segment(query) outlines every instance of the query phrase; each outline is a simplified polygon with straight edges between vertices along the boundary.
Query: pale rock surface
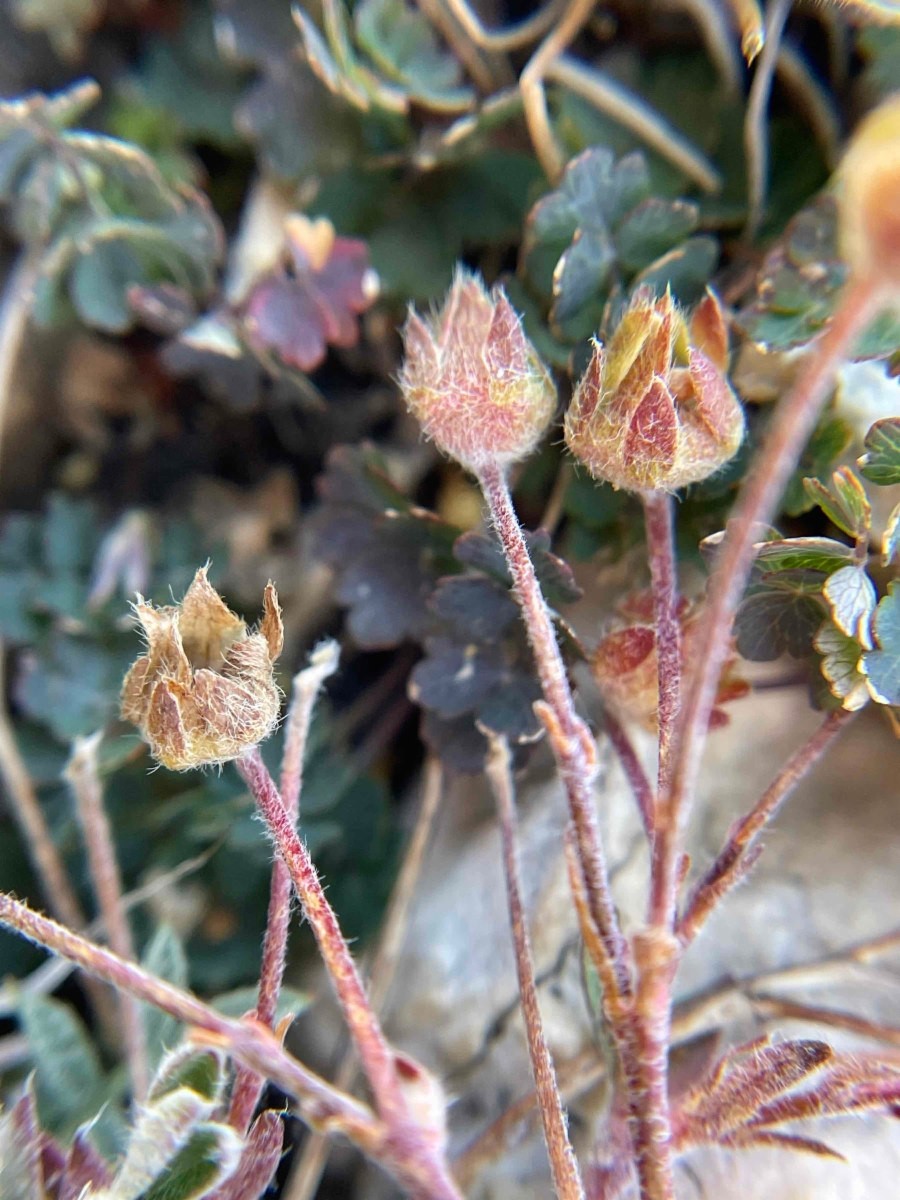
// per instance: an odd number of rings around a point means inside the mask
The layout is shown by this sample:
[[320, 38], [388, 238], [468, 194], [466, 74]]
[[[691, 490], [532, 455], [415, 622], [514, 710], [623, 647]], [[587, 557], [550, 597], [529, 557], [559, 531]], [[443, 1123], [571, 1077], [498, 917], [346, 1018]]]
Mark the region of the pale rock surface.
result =
[[[900, 748], [879, 712], [866, 711], [791, 799], [767, 838], [767, 849], [751, 880], [729, 898], [689, 953], [677, 979], [678, 998], [685, 999], [739, 978], [815, 960], [900, 925]], [[516, 991], [499, 845], [489, 797], [481, 780], [457, 779], [450, 787], [425, 869], [389, 1008], [389, 1036], [440, 1074], [450, 1095], [451, 1150], [458, 1153], [531, 1084]], [[728, 1200], [876, 1200], [900, 1194], [900, 1122], [872, 1117], [820, 1123], [803, 1131], [829, 1142], [849, 1159], [844, 1164], [776, 1151], [695, 1151], [680, 1172], [680, 1196]], [[591, 1020], [583, 988], [579, 942], [560, 849], [566, 806], [549, 762], [534, 764], [519, 785], [525, 880], [547, 1037], [558, 1061], [569, 1060], [592, 1043]], [[768, 689], [730, 707], [733, 724], [710, 739], [690, 844], [696, 872], [708, 865], [733, 819], [750, 807], [780, 767], [823, 718], [810, 710], [803, 688]], [[607, 752], [597, 800], [617, 903], [626, 926], [641, 920], [646, 886], [647, 854], [627, 785]], [[882, 970], [843, 969], [826, 983], [781, 985], [777, 994], [819, 1005], [845, 1009], [900, 1026], [900, 978]], [[544, 1200], [552, 1194], [540, 1139], [531, 1136], [481, 1175], [468, 1194], [475, 1200]], [[730, 1043], [756, 1036], [763, 1027], [740, 997], [721, 1018]], [[817, 1027], [781, 1021], [768, 1026], [786, 1034], [824, 1037], [843, 1048], [875, 1044]], [[572, 1105], [573, 1134], [580, 1151], [601, 1100], [598, 1090]]]

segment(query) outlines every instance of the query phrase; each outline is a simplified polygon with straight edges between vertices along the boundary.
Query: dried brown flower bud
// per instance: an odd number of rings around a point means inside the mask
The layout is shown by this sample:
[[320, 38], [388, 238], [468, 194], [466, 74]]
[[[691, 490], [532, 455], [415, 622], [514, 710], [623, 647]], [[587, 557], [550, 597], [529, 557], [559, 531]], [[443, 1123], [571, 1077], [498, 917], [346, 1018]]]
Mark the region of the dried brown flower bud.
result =
[[169, 769], [180, 770], [232, 760], [270, 734], [278, 718], [281, 696], [273, 678], [273, 664], [283, 648], [283, 627], [276, 592], [271, 582], [265, 590], [263, 619], [257, 632], [248, 632], [245, 622], [228, 608], [210, 584], [205, 566], [199, 570], [180, 605], [157, 608], [138, 599], [135, 609], [147, 639], [147, 653], [136, 661], [124, 680], [121, 705], [122, 717], [139, 727], [155, 758]]
[[687, 324], [668, 293], [658, 300], [645, 290], [638, 291], [606, 347], [596, 343], [593, 356], [564, 420], [567, 446], [595, 477], [609, 481], [615, 487], [637, 491], [662, 490], [671, 491], [706, 478], [734, 456], [743, 438], [744, 414], [727, 380], [727, 328], [718, 298], [709, 290]]
[[[628, 595], [618, 607], [621, 616], [627, 624], [608, 633], [597, 645], [591, 660], [592, 673], [605, 702], [621, 717], [635, 722], [652, 732], [656, 732], [659, 699], [656, 636], [653, 595], [649, 590]], [[687, 667], [694, 661], [703, 641], [705, 608], [681, 598], [677, 614], [681, 632], [682, 663]], [[732, 651], [724, 664], [709, 727], [715, 728], [728, 724], [729, 717], [719, 706], [748, 694], [749, 686], [737, 671], [737, 656]]]
[[840, 187], [840, 244], [843, 257], [858, 275], [879, 278], [893, 284], [900, 284], [900, 98], [895, 94], [869, 113], [856, 130], [839, 169]]
[[478, 277], [459, 268], [443, 308], [426, 320], [411, 310], [404, 329], [406, 357], [400, 381], [408, 407], [440, 448], [474, 473], [489, 464], [508, 465], [529, 455], [552, 420], [556, 402], [555, 386], [548, 371], [524, 333], [519, 318], [500, 287], [489, 294]]

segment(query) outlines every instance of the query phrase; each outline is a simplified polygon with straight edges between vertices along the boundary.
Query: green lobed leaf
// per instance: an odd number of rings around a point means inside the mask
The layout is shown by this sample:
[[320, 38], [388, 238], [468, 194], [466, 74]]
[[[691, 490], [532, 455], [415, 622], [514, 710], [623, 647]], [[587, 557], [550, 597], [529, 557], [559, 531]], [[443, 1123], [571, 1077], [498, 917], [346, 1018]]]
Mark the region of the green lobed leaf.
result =
[[865, 438], [865, 453], [857, 461], [863, 475], [876, 485], [887, 486], [900, 483], [900, 418], [888, 418], [879, 421], [872, 425]]
[[891, 512], [886, 523], [882, 539], [882, 563], [883, 567], [889, 567], [896, 558], [900, 549], [900, 503]]
[[823, 588], [824, 597], [829, 606], [834, 624], [846, 635], [855, 639], [865, 648], [872, 648], [870, 626], [877, 599], [873, 583], [861, 565], [843, 567], [829, 576]]
[[244, 1142], [230, 1126], [219, 1123], [205, 1123], [197, 1126], [185, 1146], [181, 1148], [157, 1179], [142, 1193], [141, 1200], [202, 1200], [233, 1175], [239, 1163]]
[[775, 541], [768, 541], [757, 546], [755, 562], [759, 569], [766, 572], [776, 572], [803, 569], [830, 573], [854, 562], [854, 549], [836, 540], [820, 537], [800, 537]]
[[32, 1062], [35, 1070], [37, 1099], [42, 1121], [52, 1131], [70, 1131], [81, 1122], [94, 1114], [102, 1099], [104, 1080], [99, 1057], [81, 1020], [69, 1005], [50, 997], [23, 992], [19, 1000], [17, 1014], [23, 1033], [27, 1039]]
[[865, 677], [860, 670], [862, 648], [856, 638], [846, 635], [833, 621], [828, 620], [821, 626], [814, 640], [814, 648], [821, 657], [820, 668], [833, 696], [841, 702], [842, 707], [850, 711], [856, 711], [867, 703], [870, 698]]
[[871, 696], [879, 703], [892, 706], [900, 706], [900, 582], [894, 580], [889, 583], [887, 595], [878, 604], [873, 621], [873, 629], [876, 648], [867, 651], [862, 655], [861, 670], [865, 674]]
[[759, 591], [744, 598], [736, 615], [734, 628], [738, 652], [747, 660], [761, 662], [773, 661], [786, 653], [797, 659], [808, 657], [812, 651], [813, 640], [827, 612], [822, 600], [802, 586]]
[[829, 488], [816, 478], [804, 478], [803, 485], [808, 495], [837, 527], [855, 539], [868, 539], [871, 523], [871, 509], [864, 490], [855, 474], [847, 468], [842, 468], [833, 474]]

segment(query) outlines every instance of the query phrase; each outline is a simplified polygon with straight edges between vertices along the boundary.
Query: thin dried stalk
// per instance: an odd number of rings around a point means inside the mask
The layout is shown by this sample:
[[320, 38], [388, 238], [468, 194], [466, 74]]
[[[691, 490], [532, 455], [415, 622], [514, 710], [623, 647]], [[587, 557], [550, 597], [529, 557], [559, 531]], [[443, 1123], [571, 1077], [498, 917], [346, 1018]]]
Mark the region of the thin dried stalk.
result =
[[829, 714], [809, 739], [788, 761], [751, 811], [736, 824], [722, 850], [695, 890], [678, 925], [678, 936], [684, 947], [690, 944], [723, 897], [746, 878], [756, 860], [759, 835], [773, 820], [792, 791], [819, 760], [856, 714], [840, 709]]
[[668, 921], [674, 927], [679, 878], [680, 846], [694, 796], [696, 781], [721, 668], [728, 650], [733, 618], [746, 584], [759, 524], [770, 521], [790, 476], [828, 396], [838, 368], [860, 334], [882, 307], [884, 296], [878, 285], [867, 279], [850, 278], [832, 320], [788, 394], [779, 402], [763, 446], [745, 482], [711, 579], [703, 645], [698, 648], [697, 661], [685, 694], [670, 796], [662, 798], [665, 810], [660, 833], [666, 840], [666, 881]]
[[[105, 808], [96, 752], [104, 734], [100, 731], [87, 738], [76, 739], [71, 756], [64, 773], [72, 791], [85, 845], [92, 884], [99, 910], [102, 915], [111, 947], [121, 958], [135, 962], [136, 955], [130, 926], [123, 903], [123, 889], [113, 835]], [[121, 993], [119, 999], [124, 1044], [134, 1099], [138, 1103], [145, 1097], [149, 1083], [148, 1057], [143, 1019], [139, 1002]]]
[[706, 192], [715, 193], [721, 189], [721, 177], [713, 164], [692, 144], [640, 97], [629, 91], [609, 75], [566, 54], [561, 54], [546, 66], [545, 75], [592, 103], [598, 110], [614, 119], [691, 178]]
[[[308, 667], [294, 677], [292, 702], [287, 718], [281, 777], [281, 792], [286, 813], [293, 827], [297, 824], [302, 783], [303, 760], [316, 698], [323, 683], [338, 668], [339, 650], [336, 642], [325, 642], [314, 650]], [[267, 919], [255, 1016], [262, 1023], [273, 1029], [283, 979], [291, 915], [292, 883], [287, 867], [279, 856], [273, 861]], [[228, 1120], [239, 1133], [246, 1133], [265, 1082], [260, 1077], [244, 1070], [238, 1070], [233, 1087]]]
[[584, 1193], [577, 1162], [568, 1136], [567, 1121], [562, 1105], [552, 1059], [545, 1038], [537, 993], [533, 956], [523, 899], [516, 813], [509, 747], [505, 738], [492, 736], [485, 769], [497, 805], [519, 992], [532, 1069], [557, 1200], [583, 1200]]
[[[376, 1012], [380, 1011], [387, 998], [407, 929], [410, 905], [420, 876], [435, 817], [441, 801], [443, 789], [443, 770], [440, 758], [430, 757], [425, 766], [422, 798], [415, 824], [391, 896], [368, 977], [369, 1000]], [[327, 1161], [330, 1143], [323, 1135], [310, 1133], [299, 1160], [286, 1187], [285, 1200], [310, 1200], [315, 1194]], [[351, 1091], [359, 1073], [355, 1055], [350, 1051], [344, 1053], [335, 1076], [336, 1087]]]
[[830, 171], [835, 169], [839, 160], [841, 147], [841, 132], [840, 123], [831, 94], [820, 82], [804, 58], [789, 42], [785, 41], [780, 46], [776, 71], [783, 85], [789, 90], [809, 121], [811, 128], [821, 150], [826, 165]]
[[563, 17], [538, 48], [522, 72], [519, 82], [528, 130], [538, 159], [548, 178], [555, 183], [561, 177], [565, 164], [565, 158], [558, 144], [551, 125], [544, 86], [544, 79], [550, 66], [567, 48], [591, 17], [598, 0], [570, 0]]
[[5, 703], [4, 648], [0, 641], [0, 771], [13, 812], [22, 833], [30, 859], [41, 884], [48, 906], [54, 915], [73, 928], [81, 928], [86, 921], [59, 852], [53, 840], [29, 773], [18, 747]]
[[744, 135], [748, 180], [748, 212], [744, 235], [748, 240], [754, 237], [763, 218], [767, 186], [769, 156], [767, 122], [768, 106], [785, 23], [793, 0], [769, 0], [766, 11], [766, 23], [765, 40], [751, 87], [745, 118]]
[[[461, 1188], [467, 1192], [481, 1170], [521, 1141], [538, 1124], [539, 1104], [537, 1092], [532, 1090], [505, 1110], [453, 1163], [454, 1174]], [[600, 1059], [595, 1048], [590, 1047], [575, 1058], [559, 1065], [557, 1071], [557, 1082], [561, 1099], [568, 1102], [587, 1092], [607, 1076], [606, 1064]]]
[[496, 31], [487, 31], [466, 0], [447, 0], [448, 7], [473, 42], [482, 49], [489, 52], [508, 52], [522, 48], [540, 39], [559, 17], [564, 6], [564, 0], [550, 0], [531, 16], [508, 28]]
[[483, 92], [492, 93], [495, 89], [511, 79], [511, 74], [508, 63], [489, 53], [475, 43], [455, 13], [440, 0], [415, 0], [418, 6], [463, 64], [474, 82]]
[[42, 242], [32, 247], [21, 251], [12, 270], [8, 274], [0, 306], [0, 449], [2, 449], [6, 411], [11, 398], [14, 375], [34, 304], [34, 297], [45, 247]]

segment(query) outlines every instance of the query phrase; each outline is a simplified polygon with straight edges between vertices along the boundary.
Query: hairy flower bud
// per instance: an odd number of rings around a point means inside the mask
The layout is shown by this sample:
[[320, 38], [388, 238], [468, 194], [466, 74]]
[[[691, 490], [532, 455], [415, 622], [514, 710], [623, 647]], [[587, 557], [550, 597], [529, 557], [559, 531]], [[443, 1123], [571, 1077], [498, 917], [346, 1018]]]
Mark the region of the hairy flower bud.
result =
[[508, 465], [527, 456], [544, 433], [555, 411], [556, 391], [549, 373], [526, 337], [520, 321], [501, 288], [488, 294], [479, 278], [459, 268], [443, 308], [426, 320], [411, 310], [404, 329], [406, 358], [399, 381], [409, 408], [438, 447], [475, 473], [488, 464]]
[[596, 342], [591, 362], [577, 388], [565, 420], [565, 436], [569, 449], [595, 477], [632, 491], [671, 490], [705, 479], [735, 455], [743, 438], [744, 414], [727, 380], [727, 329], [718, 298], [709, 290], [687, 324], [668, 293], [658, 300], [645, 290], [638, 291], [606, 347]]
[[138, 726], [156, 760], [176, 771], [229, 761], [268, 736], [277, 721], [281, 698], [273, 677], [273, 664], [282, 650], [283, 629], [276, 591], [270, 582], [265, 591], [263, 619], [257, 632], [248, 632], [245, 622], [229, 609], [208, 581], [206, 568], [200, 568], [180, 605], [157, 608], [139, 598], [134, 608], [147, 638], [147, 653], [136, 661], [124, 680], [121, 705], [122, 717]]
[[894, 284], [900, 284], [900, 96], [894, 95], [870, 112], [856, 130], [839, 169], [840, 189], [840, 213], [839, 232], [841, 253], [853, 270], [860, 276], [880, 278]]

